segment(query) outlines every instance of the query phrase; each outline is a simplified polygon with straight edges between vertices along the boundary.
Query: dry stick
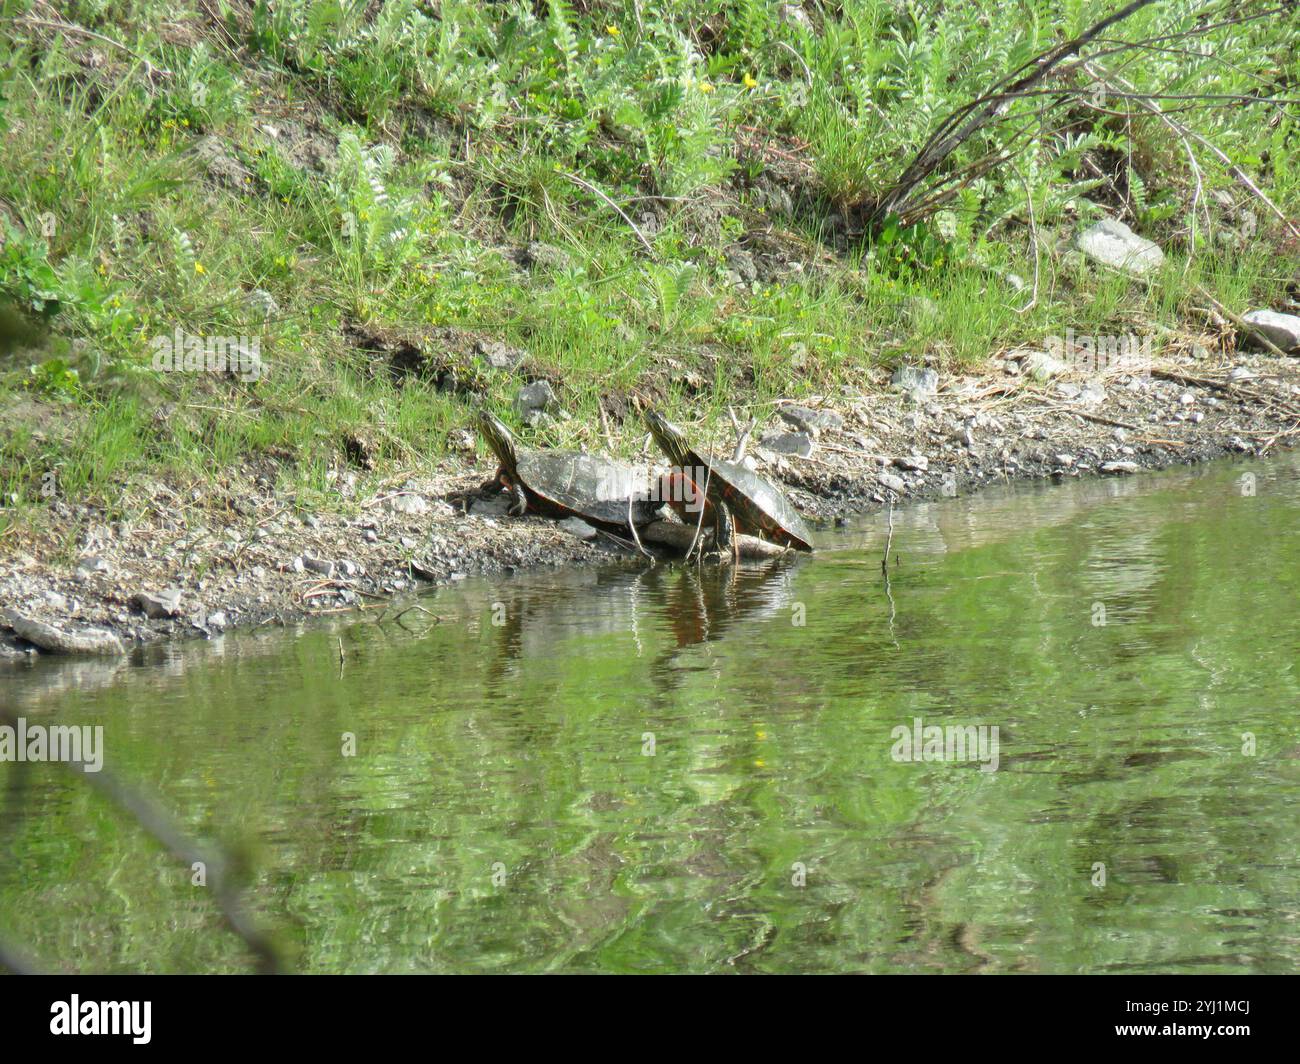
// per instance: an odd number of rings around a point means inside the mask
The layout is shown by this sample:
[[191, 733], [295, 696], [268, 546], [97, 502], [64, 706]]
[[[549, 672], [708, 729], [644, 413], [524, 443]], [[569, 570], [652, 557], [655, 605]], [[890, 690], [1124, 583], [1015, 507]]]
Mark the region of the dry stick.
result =
[[1150, 372], [1152, 376], [1172, 382], [1209, 388], [1230, 395], [1252, 399], [1257, 402], [1272, 404], [1291, 416], [1300, 416], [1300, 410], [1285, 403], [1273, 396], [1226, 382], [1156, 368], [1152, 368]]
[[641, 554], [650, 560], [652, 566], [656, 564], [656, 560], [644, 547], [642, 543], [635, 523], [633, 519], [633, 497], [629, 494], [628, 501], [628, 526], [631, 532], [637, 548]]
[[757, 415], [753, 416], [748, 427], [742, 430], [733, 409], [729, 406], [727, 410], [734, 429], [737, 434], [737, 440], [731, 461], [735, 465], [742, 461], [748, 440], [759, 421]]
[[[1295, 435], [1300, 434], [1300, 422], [1298, 422], [1289, 429], [1282, 430], [1271, 435], [1260, 445], [1260, 449], [1261, 453], [1268, 450], [1278, 439]], [[1246, 435], [1263, 435], [1257, 431], [1253, 433], [1247, 432]]]
[[[244, 910], [240, 893], [228, 880], [229, 860], [219, 851], [207, 852], [198, 843], [186, 836], [164, 811], [118, 780], [106, 769], [88, 773], [83, 760], [69, 760], [60, 763], [69, 771], [79, 773], [89, 785], [132, 816], [141, 827], [175, 857], [186, 865], [203, 864], [216, 901], [232, 931], [241, 938], [259, 960], [259, 969], [266, 973], [278, 972], [282, 966], [282, 959], [273, 942], [258, 928]], [[0, 711], [0, 721], [17, 728], [17, 719], [8, 712]]]
[[72, 23], [48, 21], [24, 15], [15, 17], [15, 21], [23, 22], [29, 25], [77, 34], [100, 41], [119, 49], [128, 55], [144, 63], [147, 72], [153, 71], [164, 77], [173, 77], [172, 71], [154, 65], [148, 58], [137, 53], [119, 42], [95, 32]]
[[341, 635], [338, 639], [339, 667], [339, 676], [342, 677], [344, 669], [345, 657], [344, 649]]
[[[707, 499], [707, 492], [711, 477], [711, 467], [706, 466], [706, 477], [703, 492], [704, 498], [700, 500], [700, 511], [694, 536], [685, 557], [689, 560], [696, 549], [701, 533]], [[699, 490], [697, 487], [697, 495]]]
[[1221, 314], [1239, 328], [1253, 335], [1268, 349], [1279, 357], [1288, 357], [1261, 329], [1232, 312], [1216, 299], [1199, 284], [1193, 281], [1193, 287]]
[[609, 419], [602, 401], [598, 398], [597, 402], [599, 418], [601, 425], [602, 431], [607, 443], [610, 447], [614, 446]]
[[886, 573], [886, 579], [888, 574], [887, 563], [892, 543], [893, 531], [893, 508], [895, 496], [895, 492], [891, 489], [886, 489], [887, 493], [888, 509], [888, 530], [887, 541], [881, 563], [882, 572]]
[[654, 249], [644, 234], [621, 208], [605, 193], [597, 187], [578, 176], [561, 170], [561, 175], [576, 185], [595, 195], [613, 209], [631, 229], [647, 252], [652, 258], [656, 257]]
[[[994, 86], [992, 91], [960, 108], [944, 120], [905, 168], [890, 192], [884, 196], [872, 213], [878, 218], [894, 210], [923, 178], [930, 174], [966, 140], [1004, 111], [1009, 101], [1039, 83], [1068, 57], [1076, 53], [1112, 26], [1126, 19], [1156, 0], [1133, 0], [1129, 4], [1094, 25], [1078, 36], [1028, 61]], [[1029, 71], [1016, 80], [1006, 84], [1023, 71]]]

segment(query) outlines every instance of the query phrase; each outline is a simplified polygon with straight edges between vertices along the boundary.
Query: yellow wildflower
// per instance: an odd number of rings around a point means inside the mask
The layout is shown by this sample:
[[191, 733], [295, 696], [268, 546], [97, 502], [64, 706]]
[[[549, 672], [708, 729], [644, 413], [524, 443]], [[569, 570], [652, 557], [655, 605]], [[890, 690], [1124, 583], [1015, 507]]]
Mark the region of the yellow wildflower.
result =
[[195, 274], [202, 275], [206, 273], [204, 266], [200, 262], [195, 262], [194, 266]]
[[699, 82], [699, 91], [704, 94], [709, 94], [715, 91], [715, 87], [710, 83], [706, 81]]
[[743, 83], [746, 88], [752, 89], [757, 87], [758, 83], [756, 79], [750, 74], [746, 73], [743, 78]]
[[621, 35], [621, 31], [619, 27], [615, 25], [606, 25], [606, 33], [611, 37], [618, 37]]

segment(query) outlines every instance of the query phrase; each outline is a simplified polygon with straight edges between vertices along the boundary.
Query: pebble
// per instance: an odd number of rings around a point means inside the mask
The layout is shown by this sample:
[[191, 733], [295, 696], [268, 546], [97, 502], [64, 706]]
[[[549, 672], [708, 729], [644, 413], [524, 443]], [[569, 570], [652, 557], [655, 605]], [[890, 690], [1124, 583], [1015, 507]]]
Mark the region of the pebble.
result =
[[151, 619], [162, 619], [176, 616], [179, 612], [182, 593], [180, 589], [174, 587], [166, 589], [157, 595], [146, 592], [137, 592], [132, 599], [132, 604], [138, 607]]
[[556, 406], [556, 396], [549, 382], [545, 380], [538, 380], [520, 388], [516, 396], [516, 407], [521, 414], [548, 412]]
[[760, 441], [767, 450], [779, 454], [793, 455], [799, 457], [807, 458], [812, 456], [815, 444], [810, 434], [799, 432], [769, 431], [763, 434]]
[[939, 382], [939, 376], [936, 370], [904, 365], [897, 368], [891, 377], [891, 384], [898, 390], [909, 393], [913, 398], [918, 400], [937, 394]]
[[385, 507], [393, 512], [409, 516], [417, 516], [427, 514], [431, 508], [430, 504], [426, 498], [416, 493], [403, 493], [389, 498], [385, 500]]
[[582, 540], [589, 540], [596, 536], [597, 530], [586, 522], [576, 517], [571, 517], [559, 522], [556, 527]]
[[777, 414], [794, 427], [810, 434], [820, 430], [840, 430], [844, 423], [841, 414], [831, 410], [817, 410], [803, 406], [788, 404], [778, 408]]
[[[328, 578], [334, 577], [335, 565], [332, 561], [317, 558], [311, 555], [304, 554], [300, 556], [301, 568]], [[295, 566], [295, 571], [298, 571], [298, 566]]]

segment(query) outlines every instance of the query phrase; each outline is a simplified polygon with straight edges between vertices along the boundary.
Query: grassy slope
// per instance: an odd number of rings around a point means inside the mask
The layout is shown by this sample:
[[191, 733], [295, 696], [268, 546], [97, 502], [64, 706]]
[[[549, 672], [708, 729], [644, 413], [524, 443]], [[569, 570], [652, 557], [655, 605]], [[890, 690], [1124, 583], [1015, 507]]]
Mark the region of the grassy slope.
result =
[[[496, 338], [529, 351], [523, 374], [552, 381], [569, 415], [537, 432], [538, 443], [604, 445], [598, 402], [622, 446], [627, 396], [640, 392], [693, 419], [783, 396], [863, 392], [876, 366], [923, 359], [951, 367], [1065, 331], [1178, 335], [1197, 323], [1195, 281], [1233, 310], [1277, 301], [1289, 277], [1278, 226], [1207, 160], [1198, 246], [1190, 240], [1191, 179], [1182, 144], [1159, 122], [1084, 110], [911, 231], [869, 242], [853, 222], [939, 118], [1039, 49], [1095, 20], [1109, 4], [1023, 0], [990, 19], [978, 4], [904, 6], [875, 0], [805, 10], [749, 0], [716, 15], [706, 3], [521, 4], [141, 3], [6, 4], [0, 290], [45, 321], [39, 342], [0, 357], [0, 493], [0, 525], [38, 513], [44, 475], [57, 470], [58, 491], [114, 505], [129, 479], [161, 473], [196, 486], [259, 455], [305, 504], [329, 504], [327, 472], [365, 454], [375, 480], [436, 465], [463, 437], [473, 391], [507, 414], [521, 375], [487, 371], [474, 357], [474, 337]], [[1124, 71], [1136, 84], [1172, 91], [1286, 91], [1300, 79], [1295, 23], [1275, 19], [1210, 37], [1214, 60], [1150, 51]], [[1300, 200], [1296, 111], [1270, 106], [1184, 114], [1293, 213]], [[1106, 210], [1167, 247], [1167, 265], [1149, 287], [1102, 275], [1057, 252], [1075, 227]], [[149, 340], [179, 328], [191, 334], [256, 336], [267, 371], [255, 385], [212, 374], [154, 373]], [[428, 372], [393, 376], [386, 355], [357, 342], [357, 333], [420, 338]], [[1158, 4], [1125, 25], [1126, 37], [1154, 36], [1204, 5]], [[534, 240], [563, 251], [563, 259], [519, 268], [517, 254]], [[1254, 238], [1233, 239], [1244, 204], [1260, 219]], [[748, 253], [757, 253], [759, 280], [736, 287]], [[1037, 303], [1005, 276], [1033, 277], [1038, 259]], [[276, 301], [270, 318], [248, 296], [255, 288]], [[439, 391], [438, 375], [464, 390]]]

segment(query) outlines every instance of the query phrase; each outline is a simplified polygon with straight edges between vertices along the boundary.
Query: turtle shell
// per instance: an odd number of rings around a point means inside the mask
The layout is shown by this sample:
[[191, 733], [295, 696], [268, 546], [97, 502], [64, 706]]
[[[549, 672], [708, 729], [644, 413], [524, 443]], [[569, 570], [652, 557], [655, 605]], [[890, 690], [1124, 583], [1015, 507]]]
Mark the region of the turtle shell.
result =
[[610, 459], [574, 452], [534, 452], [521, 456], [517, 468], [519, 481], [536, 509], [553, 511], [562, 516], [577, 516], [597, 526], [613, 529], [625, 529], [630, 523], [639, 526], [653, 520], [656, 505], [650, 502], [647, 471]]
[[530, 510], [561, 518], [575, 516], [596, 526], [615, 531], [626, 530], [629, 524], [642, 525], [652, 520], [657, 504], [650, 503], [647, 471], [612, 460], [576, 452], [538, 452], [519, 454], [512, 435], [500, 420], [484, 410], [479, 417], [479, 425], [485, 439], [499, 460], [502, 473], [523, 490]]
[[647, 411], [646, 420], [652, 434], [671, 461], [684, 472], [699, 471], [690, 475], [700, 488], [706, 488], [709, 502], [725, 502], [732, 512], [739, 532], [761, 535], [773, 543], [811, 552], [811, 533], [802, 517], [781, 491], [760, 474], [725, 460], [705, 460], [687, 442], [682, 431], [656, 413]]

